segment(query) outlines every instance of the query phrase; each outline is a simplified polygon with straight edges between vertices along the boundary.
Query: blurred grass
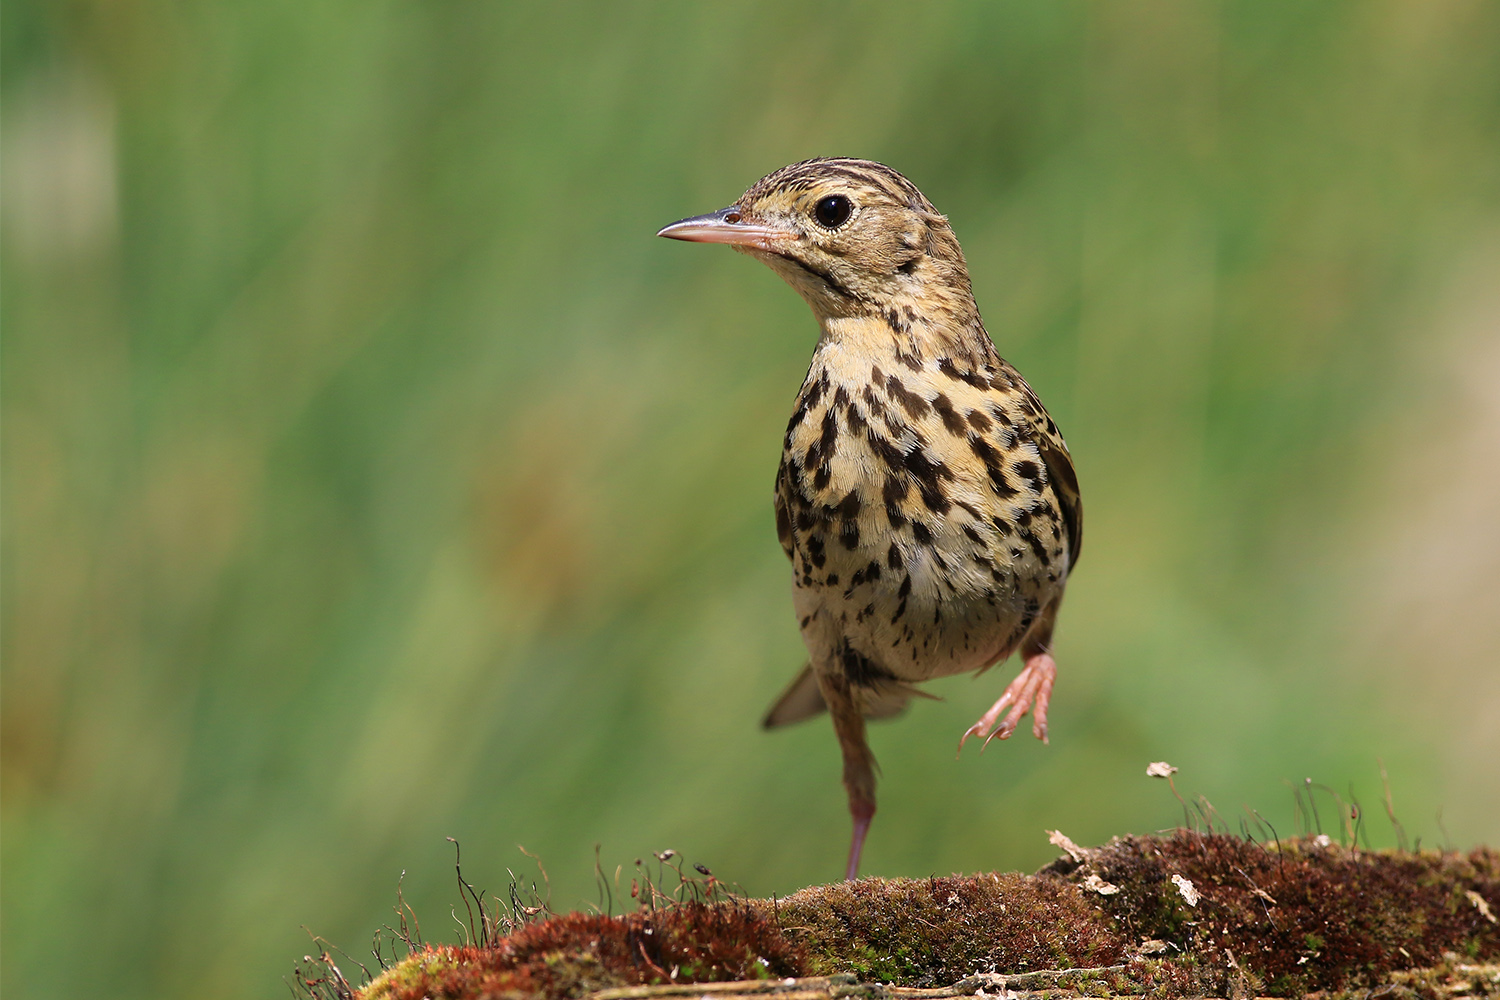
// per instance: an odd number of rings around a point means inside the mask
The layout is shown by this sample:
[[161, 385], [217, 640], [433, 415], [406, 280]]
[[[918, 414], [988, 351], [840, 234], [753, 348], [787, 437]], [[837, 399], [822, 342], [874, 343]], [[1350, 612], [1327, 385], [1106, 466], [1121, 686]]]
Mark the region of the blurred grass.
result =
[[592, 844], [608, 867], [670, 845], [760, 895], [834, 876], [846, 833], [834, 742], [823, 723], [766, 736], [757, 717], [802, 659], [768, 504], [781, 428], [816, 334], [804, 305], [769, 272], [729, 253], [651, 239], [663, 222], [726, 204], [765, 171], [812, 154], [869, 155], [902, 169], [955, 221], [992, 335], [1043, 396], [1070, 439], [1086, 492], [1090, 540], [1061, 625], [1052, 747], [1021, 739], [953, 762], [955, 740], [1004, 679], [954, 680], [874, 739], [885, 777], [867, 868], [888, 875], [1038, 866], [1050, 856], [1044, 827], [1086, 843], [1175, 823], [1178, 807], [1142, 770], [1163, 757], [1229, 815], [1246, 801], [1287, 829], [1292, 801], [1281, 780], [1313, 776], [1376, 805], [1383, 757], [1405, 825], [1427, 841], [1500, 841], [1500, 518], [1500, 10], [1482, 2], [855, 5], [55, 4], [3, 3], [4, 423], [3, 978], [6, 996], [265, 996], [315, 931], [356, 952], [388, 911], [399, 871], [430, 936], [448, 935], [450, 834], [464, 843], [470, 877], [498, 888], [521, 842], [547, 862], [559, 907], [593, 899]]

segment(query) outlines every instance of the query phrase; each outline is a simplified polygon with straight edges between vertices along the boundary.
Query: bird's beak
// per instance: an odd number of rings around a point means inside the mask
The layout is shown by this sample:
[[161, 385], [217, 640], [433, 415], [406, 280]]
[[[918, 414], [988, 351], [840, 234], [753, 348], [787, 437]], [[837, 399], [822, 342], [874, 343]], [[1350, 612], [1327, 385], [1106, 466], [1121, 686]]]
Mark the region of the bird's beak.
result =
[[794, 233], [747, 220], [739, 208], [732, 206], [712, 213], [683, 219], [660, 229], [658, 236], [687, 241], [725, 244], [749, 247], [774, 252], [778, 246], [795, 237]]

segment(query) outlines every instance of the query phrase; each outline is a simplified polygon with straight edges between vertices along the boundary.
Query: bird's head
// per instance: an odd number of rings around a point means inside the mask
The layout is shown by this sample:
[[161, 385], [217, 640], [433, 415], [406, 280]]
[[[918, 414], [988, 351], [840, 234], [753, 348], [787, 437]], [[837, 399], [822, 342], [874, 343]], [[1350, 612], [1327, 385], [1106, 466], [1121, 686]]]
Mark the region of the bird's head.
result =
[[895, 170], [873, 161], [845, 158], [820, 158], [787, 166], [762, 178], [732, 205], [719, 211], [684, 219], [663, 228], [657, 235], [681, 240], [728, 244], [767, 263], [804, 297], [820, 319], [876, 314], [899, 305], [945, 304], [957, 310], [973, 301], [962, 251], [948, 223], [914, 185]]

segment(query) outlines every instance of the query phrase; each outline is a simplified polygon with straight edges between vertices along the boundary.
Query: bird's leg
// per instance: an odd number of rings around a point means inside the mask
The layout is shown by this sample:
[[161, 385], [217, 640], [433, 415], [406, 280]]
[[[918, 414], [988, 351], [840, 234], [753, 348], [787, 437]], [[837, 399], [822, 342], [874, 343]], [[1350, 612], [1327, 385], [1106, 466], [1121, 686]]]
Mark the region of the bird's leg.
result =
[[[1038, 739], [1048, 743], [1047, 710], [1057, 669], [1053, 657], [1045, 650], [1028, 651], [1023, 668], [990, 709], [961, 736], [959, 751], [970, 736], [984, 737], [984, 747], [994, 738], [1008, 739], [1025, 713], [1032, 709], [1034, 716], [1033, 734]], [[1010, 711], [997, 729], [996, 724], [1008, 706]]]
[[857, 879], [863, 844], [876, 808], [875, 797], [875, 761], [866, 741], [865, 722], [850, 692], [848, 679], [840, 674], [831, 674], [819, 671], [819, 689], [828, 705], [843, 757], [843, 782], [847, 791], [853, 829], [845, 879]]
[[853, 830], [850, 850], [845, 876], [846, 880], [854, 881], [858, 878], [859, 863], [862, 852], [863, 844], [876, 808], [873, 799], [857, 799], [852, 792], [850, 798], [850, 809], [853, 821]]

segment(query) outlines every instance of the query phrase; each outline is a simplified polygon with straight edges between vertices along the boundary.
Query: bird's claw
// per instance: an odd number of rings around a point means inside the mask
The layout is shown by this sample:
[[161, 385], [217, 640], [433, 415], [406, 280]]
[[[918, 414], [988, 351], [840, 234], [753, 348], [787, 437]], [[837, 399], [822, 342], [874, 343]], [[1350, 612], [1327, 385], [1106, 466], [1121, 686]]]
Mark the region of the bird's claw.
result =
[[[1030, 710], [1034, 715], [1033, 735], [1045, 744], [1049, 742], [1047, 723], [1047, 710], [1057, 667], [1050, 654], [1040, 653], [1027, 660], [1026, 664], [992, 707], [964, 733], [960, 740], [959, 753], [970, 735], [984, 737], [981, 751], [994, 739], [1007, 739], [1013, 734], [1021, 719]], [[999, 717], [1009, 708], [1002, 722]]]

